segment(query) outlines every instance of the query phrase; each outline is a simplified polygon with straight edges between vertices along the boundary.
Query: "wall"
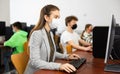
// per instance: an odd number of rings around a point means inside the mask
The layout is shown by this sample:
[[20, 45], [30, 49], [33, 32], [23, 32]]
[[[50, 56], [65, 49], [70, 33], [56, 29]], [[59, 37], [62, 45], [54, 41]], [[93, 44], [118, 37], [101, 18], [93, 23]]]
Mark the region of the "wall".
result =
[[40, 10], [44, 5], [49, 4], [53, 4], [59, 7], [60, 8], [61, 16], [61, 23], [59, 28], [60, 28], [61, 31], [64, 27], [65, 28], [64, 20], [66, 16], [73, 15], [77, 16], [79, 19], [78, 23], [78, 27], [77, 30], [80, 31], [78, 30], [83, 30], [86, 23], [90, 23], [94, 25], [94, 26], [98, 25], [99, 26], [106, 26], [110, 24], [111, 22], [111, 15], [114, 13], [118, 23], [120, 23], [120, 0], [63, 0], [65, 1], [61, 0], [10, 0], [10, 23], [12, 23], [16, 21], [28, 22], [27, 23], [28, 25], [32, 24], [36, 24], [38, 20], [39, 16]]
[[6, 21], [6, 25], [7, 27], [10, 23], [10, 0], [0, 0], [0, 21]]

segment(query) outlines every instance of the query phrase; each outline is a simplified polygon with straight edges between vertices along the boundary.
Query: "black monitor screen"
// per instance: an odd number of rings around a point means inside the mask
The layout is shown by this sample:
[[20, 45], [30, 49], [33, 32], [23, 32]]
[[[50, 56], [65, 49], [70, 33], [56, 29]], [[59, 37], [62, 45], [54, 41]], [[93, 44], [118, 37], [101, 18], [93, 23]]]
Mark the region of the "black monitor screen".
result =
[[12, 27], [10, 26], [8, 27], [7, 25], [5, 35], [5, 39], [6, 41], [10, 39], [13, 34]]
[[22, 30], [27, 31], [27, 23], [25, 22], [21, 22], [22, 26]]
[[0, 21], [0, 36], [6, 35], [5, 34], [5, 22], [4, 21]]

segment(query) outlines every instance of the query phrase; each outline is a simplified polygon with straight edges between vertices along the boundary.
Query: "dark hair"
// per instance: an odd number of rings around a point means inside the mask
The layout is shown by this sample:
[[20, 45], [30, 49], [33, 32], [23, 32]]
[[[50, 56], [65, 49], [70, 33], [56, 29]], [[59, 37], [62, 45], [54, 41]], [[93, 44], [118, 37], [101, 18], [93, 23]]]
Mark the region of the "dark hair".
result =
[[20, 22], [16, 22], [11, 25], [15, 27], [18, 29], [22, 29], [22, 24]]
[[51, 5], [47, 5], [42, 8], [40, 13], [40, 17], [38, 23], [37, 24], [32, 30], [30, 34], [31, 35], [33, 31], [41, 29], [45, 26], [46, 20], [44, 19], [44, 15], [50, 16], [51, 15], [51, 11], [59, 10], [59, 8], [57, 6], [53, 5], [49, 4]]
[[78, 21], [78, 18], [75, 16], [69, 16], [65, 18], [65, 23], [67, 27], [68, 25], [67, 24], [73, 20]]
[[93, 25], [91, 24], [86, 24], [85, 28], [82, 33], [81, 36], [82, 39], [84, 33], [87, 29], [88, 28]]
[[85, 30], [91, 26], [93, 25], [91, 24], [86, 24], [85, 29]]

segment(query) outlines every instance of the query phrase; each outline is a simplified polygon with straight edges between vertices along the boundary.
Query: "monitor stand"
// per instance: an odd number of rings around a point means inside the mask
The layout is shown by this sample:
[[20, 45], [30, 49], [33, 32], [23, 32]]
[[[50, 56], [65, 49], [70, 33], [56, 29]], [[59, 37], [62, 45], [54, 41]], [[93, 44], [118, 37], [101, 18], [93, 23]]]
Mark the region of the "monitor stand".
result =
[[115, 72], [120, 72], [120, 64], [107, 64], [104, 69], [104, 71], [108, 71]]

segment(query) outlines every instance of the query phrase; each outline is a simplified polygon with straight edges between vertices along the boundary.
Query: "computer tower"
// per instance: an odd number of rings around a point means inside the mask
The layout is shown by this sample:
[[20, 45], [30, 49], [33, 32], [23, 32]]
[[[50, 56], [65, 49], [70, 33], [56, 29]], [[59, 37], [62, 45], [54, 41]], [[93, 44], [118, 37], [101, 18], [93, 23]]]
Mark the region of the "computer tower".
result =
[[[107, 45], [108, 29], [109, 29], [108, 26], [96, 26], [95, 28], [94, 26], [93, 33], [93, 56], [96, 58], [105, 58], [106, 47]], [[111, 54], [114, 60], [115, 59], [120, 59], [120, 54], [119, 56], [120, 52], [120, 27], [116, 27], [115, 30], [115, 34], [113, 46], [113, 50], [112, 50]]]
[[105, 58], [105, 54], [106, 48], [107, 43], [108, 31], [109, 28], [106, 26], [96, 26], [95, 28], [94, 26], [93, 33], [93, 56], [96, 58]]

